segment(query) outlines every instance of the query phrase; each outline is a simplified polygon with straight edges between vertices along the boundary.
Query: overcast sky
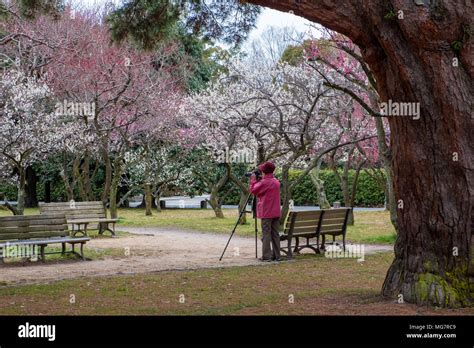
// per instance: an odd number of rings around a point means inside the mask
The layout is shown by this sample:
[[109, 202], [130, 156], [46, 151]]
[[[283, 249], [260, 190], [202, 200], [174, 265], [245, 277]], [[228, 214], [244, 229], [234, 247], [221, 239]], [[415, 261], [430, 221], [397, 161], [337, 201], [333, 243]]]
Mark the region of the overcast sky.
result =
[[[303, 18], [289, 13], [277, 11], [272, 9], [264, 8], [259, 17], [256, 23], [256, 28], [252, 30], [249, 37], [249, 42], [258, 37], [269, 27], [293, 27], [299, 32], [308, 32], [309, 28], [308, 25], [310, 22]], [[122, 2], [119, 0], [72, 0], [73, 4], [77, 2], [82, 4], [85, 3], [90, 5], [99, 4], [104, 4], [110, 1], [117, 3]]]
[[265, 7], [256, 23], [256, 28], [250, 33], [249, 40], [259, 37], [266, 28], [271, 27], [294, 27], [298, 32], [302, 32], [304, 33], [309, 31], [309, 24], [312, 23], [303, 18], [289, 13], [272, 10]]

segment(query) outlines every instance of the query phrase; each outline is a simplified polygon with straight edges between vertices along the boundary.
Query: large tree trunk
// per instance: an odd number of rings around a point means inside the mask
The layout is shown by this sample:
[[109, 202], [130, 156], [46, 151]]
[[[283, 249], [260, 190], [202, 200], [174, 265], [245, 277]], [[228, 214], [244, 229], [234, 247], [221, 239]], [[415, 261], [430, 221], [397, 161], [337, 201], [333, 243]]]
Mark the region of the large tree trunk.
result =
[[[284, 11], [292, 10], [296, 14], [347, 35], [361, 48], [363, 56], [376, 76], [379, 95], [382, 102], [419, 102], [421, 106], [421, 118], [417, 120], [407, 117], [390, 117], [394, 193], [400, 207], [397, 211], [398, 235], [395, 247], [395, 259], [389, 270], [383, 286], [383, 294], [389, 296], [403, 295], [404, 301], [420, 304], [433, 304], [443, 306], [473, 305], [474, 288], [470, 282], [474, 269], [472, 257], [472, 217], [474, 210], [474, 122], [472, 116], [473, 76], [474, 70], [472, 58], [474, 48], [472, 37], [462, 32], [473, 31], [473, 4], [471, 0], [449, 1], [423, 1], [420, 7], [414, 1], [398, 0], [385, 1], [357, 0], [302, 0], [298, 2], [291, 0], [248, 0], [251, 2]], [[403, 19], [391, 19], [383, 18], [392, 10], [403, 10]], [[455, 42], [463, 44], [457, 53], [451, 45]]]

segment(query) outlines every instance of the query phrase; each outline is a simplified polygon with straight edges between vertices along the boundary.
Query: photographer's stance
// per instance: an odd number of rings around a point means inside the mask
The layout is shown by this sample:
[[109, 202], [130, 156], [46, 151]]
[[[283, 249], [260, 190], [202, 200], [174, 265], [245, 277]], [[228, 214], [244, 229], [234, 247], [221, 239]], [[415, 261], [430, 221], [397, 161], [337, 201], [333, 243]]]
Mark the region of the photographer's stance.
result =
[[251, 176], [250, 185], [250, 192], [257, 197], [257, 217], [261, 219], [262, 223], [263, 245], [263, 252], [262, 261], [280, 260], [279, 220], [281, 215], [280, 198], [280, 183], [273, 175], [276, 166], [270, 162], [266, 162], [257, 167], [263, 174], [263, 178], [257, 179], [255, 174]]

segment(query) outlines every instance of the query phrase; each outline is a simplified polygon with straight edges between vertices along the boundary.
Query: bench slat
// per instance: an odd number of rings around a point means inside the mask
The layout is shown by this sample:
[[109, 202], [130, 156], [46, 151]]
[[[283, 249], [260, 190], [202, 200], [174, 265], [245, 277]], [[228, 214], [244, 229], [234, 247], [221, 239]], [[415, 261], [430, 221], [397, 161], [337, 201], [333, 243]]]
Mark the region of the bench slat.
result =
[[315, 226], [317, 226], [319, 224], [319, 220], [304, 220], [302, 221], [296, 220], [294, 226], [295, 227]]
[[[72, 203], [68, 202], [54, 202], [50, 203], [40, 202], [39, 205], [40, 208], [45, 207], [70, 207]], [[75, 207], [82, 206], [99, 206], [103, 207], [103, 203], [99, 201], [91, 201], [87, 202], [74, 202]]]
[[[100, 214], [105, 215], [105, 213], [103, 209], [78, 209], [68, 209], [60, 212], [61, 214], [70, 215], [81, 215], [96, 214]], [[50, 213], [52, 212], [43, 211], [42, 213], [47, 214], [45, 213]]]
[[63, 231], [51, 232], [46, 232], [42, 231], [44, 232], [22, 233], [0, 233], [0, 240], [4, 241], [20, 239], [42, 238], [55, 237], [68, 236], [68, 233], [64, 233]]
[[30, 221], [43, 220], [60, 219], [64, 219], [64, 215], [62, 214], [45, 214], [43, 215], [29, 215], [23, 216], [19, 215], [15, 216], [0, 217], [0, 224], [4, 222], [17, 221]]
[[65, 223], [66, 221], [64, 217], [61, 219], [57, 219], [46, 220], [44, 219], [40, 220], [36, 220], [14, 221], [4, 221], [0, 220], [0, 229], [1, 229], [5, 227], [26, 226], [30, 226], [41, 225], [45, 226], [66, 224]]
[[346, 214], [348, 209], [332, 209], [328, 210], [325, 210], [324, 217], [327, 218], [332, 218], [345, 217]]
[[27, 245], [53, 244], [60, 243], [78, 243], [90, 241], [90, 237], [55, 237], [57, 238], [37, 239], [22, 240], [10, 241], [8, 243], [0, 243], [0, 249], [8, 246]]
[[310, 218], [317, 219], [321, 216], [322, 210], [317, 210], [313, 211], [294, 211], [289, 214], [296, 214], [298, 220], [299, 219], [304, 219], [309, 217]]
[[0, 227], [0, 233], [6, 234], [9, 233], [29, 233], [33, 232], [52, 231], [63, 231], [67, 228], [67, 224], [62, 224], [60, 225], [45, 225], [25, 226], [27, 227], [23, 226], [15, 227], [17, 226], [5, 227]]
[[294, 235], [295, 233], [310, 232], [314, 233], [316, 236], [317, 226], [317, 225], [313, 226], [301, 227], [295, 227], [293, 230]]

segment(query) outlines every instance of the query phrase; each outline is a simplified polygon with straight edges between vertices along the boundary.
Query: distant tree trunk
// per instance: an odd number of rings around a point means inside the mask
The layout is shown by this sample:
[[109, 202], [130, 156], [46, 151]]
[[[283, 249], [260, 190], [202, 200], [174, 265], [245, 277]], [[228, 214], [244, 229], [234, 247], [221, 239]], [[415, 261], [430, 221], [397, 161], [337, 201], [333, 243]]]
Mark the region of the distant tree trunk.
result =
[[119, 155], [114, 161], [112, 179], [110, 184], [109, 195], [109, 203], [110, 215], [112, 219], [118, 218], [118, 193], [119, 187], [123, 172], [123, 159]]
[[37, 190], [37, 186], [38, 178], [34, 169], [32, 166], [28, 166], [26, 170], [26, 184], [25, 207], [28, 208], [33, 208], [38, 206]]
[[[249, 194], [248, 192], [246, 193], [242, 191], [241, 190], [240, 197], [240, 198], [238, 206], [238, 211], [239, 213], [245, 210], [246, 210], [246, 208], [245, 204], [247, 201], [248, 196]], [[239, 222], [240, 225], [245, 225], [247, 222], [247, 214], [245, 213], [243, 213], [241, 218]]]
[[320, 172], [321, 160], [319, 160], [317, 166], [313, 169], [310, 172], [310, 178], [316, 190], [317, 197], [318, 201], [318, 203], [321, 209], [327, 209], [331, 208], [331, 206], [328, 200], [326, 195], [324, 186], [324, 182], [320, 177]]
[[289, 176], [289, 172], [290, 166], [286, 164], [282, 166], [282, 178], [281, 183], [282, 181], [282, 210], [280, 220], [280, 224], [281, 226], [284, 222], [288, 214], [289, 210], [289, 206], [291, 198], [291, 188]]
[[17, 198], [17, 205], [16, 209], [18, 215], [23, 215], [24, 213], [25, 203], [26, 181], [26, 173], [25, 169], [21, 166], [18, 167], [19, 182]]
[[156, 209], [157, 213], [161, 213], [162, 212], [161, 203], [160, 205], [161, 195], [161, 189], [157, 189], [156, 191], [155, 189], [155, 195], [154, 193]]
[[81, 169], [82, 169], [82, 173], [83, 183], [85, 194], [85, 200], [87, 201], [95, 200], [92, 188], [91, 178], [90, 167], [90, 156], [89, 151], [85, 151], [84, 157]]
[[105, 179], [104, 186], [101, 199], [104, 204], [106, 204], [109, 196], [112, 184], [113, 174], [112, 162], [109, 155], [107, 146], [106, 144], [102, 144], [102, 148], [101, 153], [102, 153], [102, 157], [105, 167]]
[[221, 202], [219, 199], [219, 195], [216, 189], [213, 189], [211, 192], [210, 197], [208, 201], [212, 208], [217, 218], [224, 218], [224, 215], [221, 206]]
[[77, 155], [73, 162], [73, 171], [74, 181], [75, 179], [78, 194], [81, 201], [86, 201], [88, 200], [87, 193], [86, 193], [83, 181], [83, 177], [81, 171], [81, 156]]
[[51, 183], [50, 181], [46, 181], [44, 182], [44, 186], [45, 198], [44, 196], [45, 203], [50, 203], [51, 201]]
[[[472, 1], [425, 1], [421, 2], [400, 0], [374, 1], [346, 0], [321, 1], [305, 0], [248, 0], [248, 2], [287, 12], [291, 10], [297, 14], [348, 36], [360, 47], [364, 59], [369, 65], [377, 80], [377, 88], [382, 102], [420, 103], [420, 118], [406, 117], [389, 117], [392, 158], [394, 192], [397, 203], [397, 221], [398, 233], [395, 248], [395, 259], [389, 270], [383, 286], [383, 294], [392, 297], [402, 295], [405, 302], [443, 306], [468, 306], [474, 302], [474, 288], [470, 282], [474, 275], [473, 229], [474, 199], [474, 121], [472, 117], [474, 88], [473, 80], [474, 70], [473, 64], [474, 46], [472, 37], [474, 5]], [[397, 15], [392, 20], [386, 16], [391, 10]]]
[[[334, 158], [336, 154], [336, 150], [330, 155], [329, 165], [332, 170], [339, 185], [341, 189], [343, 196], [344, 206], [352, 208], [354, 204], [358, 177], [360, 169], [356, 172], [356, 175], [353, 180], [352, 185], [350, 183], [349, 176], [349, 172], [351, 165], [351, 158], [355, 150], [356, 146], [354, 143], [351, 147], [348, 153], [348, 160], [344, 164], [342, 174], [340, 174], [336, 163]], [[354, 215], [352, 209], [349, 214], [347, 224], [350, 225], [354, 225]]]
[[[375, 122], [377, 133], [378, 147], [378, 151], [379, 155], [382, 160], [385, 172], [386, 182], [386, 186], [388, 209], [390, 213], [390, 219], [396, 231], [397, 229], [397, 206], [393, 186], [393, 170], [391, 161], [392, 161], [391, 151], [386, 142], [386, 134], [382, 118], [375, 118]], [[378, 106], [378, 96], [373, 92], [368, 94], [371, 101], [371, 105], [374, 110], [377, 110]]]
[[152, 192], [152, 185], [148, 183], [144, 185], [144, 189], [145, 195], [144, 193], [145, 207], [145, 215], [148, 216], [152, 216], [153, 195]]
[[71, 184], [69, 180], [68, 173], [67, 169], [68, 169], [67, 159], [67, 155], [66, 152], [63, 153], [62, 168], [59, 174], [63, 182], [68, 202], [74, 199], [74, 193], [73, 188], [74, 182]]
[[[238, 211], [239, 213], [246, 209], [245, 203], [246, 203], [250, 193], [249, 189], [248, 184], [245, 183], [241, 181], [233, 174], [229, 165], [228, 163], [227, 165], [228, 167], [229, 179], [233, 182], [239, 187], [240, 191], [240, 198], [238, 206]], [[247, 223], [247, 214], [245, 213], [244, 212], [239, 222], [239, 224], [243, 225]]]

